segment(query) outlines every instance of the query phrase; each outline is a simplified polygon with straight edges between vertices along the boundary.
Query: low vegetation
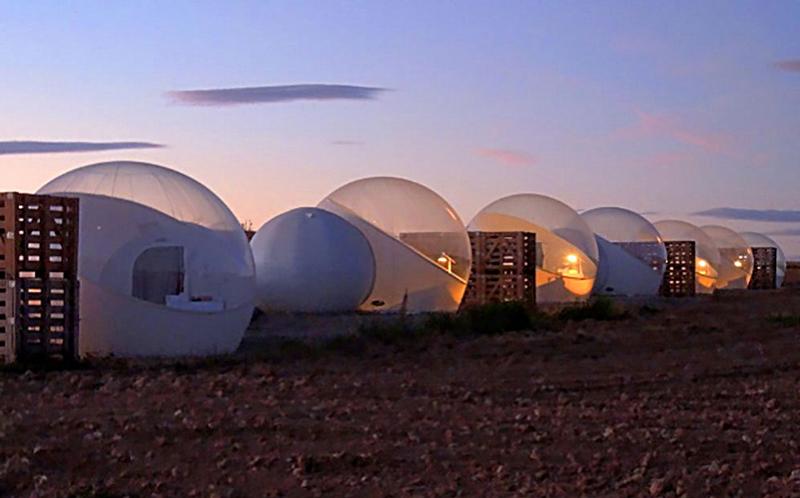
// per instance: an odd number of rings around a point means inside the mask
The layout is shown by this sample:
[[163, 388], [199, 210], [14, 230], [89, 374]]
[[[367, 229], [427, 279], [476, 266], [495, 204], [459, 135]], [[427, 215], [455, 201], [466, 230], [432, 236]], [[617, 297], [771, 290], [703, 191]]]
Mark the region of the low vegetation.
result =
[[492, 335], [516, 331], [540, 331], [553, 330], [557, 325], [550, 315], [531, 309], [517, 302], [508, 302], [504, 303], [495, 303], [468, 308], [456, 314], [442, 313], [436, 313], [429, 316], [423, 327], [433, 332], [461, 337]]
[[800, 315], [783, 313], [775, 313], [777, 314], [772, 314], [767, 317], [768, 321], [781, 327], [787, 328], [796, 327], [800, 327]]
[[[629, 312], [610, 299], [601, 297], [593, 299], [586, 303], [571, 305], [550, 313], [534, 309], [517, 302], [491, 303], [486, 305], [469, 307], [456, 313], [433, 313], [421, 320], [411, 316], [401, 315], [395, 320], [387, 321], [377, 321], [361, 327], [358, 334], [354, 336], [337, 338], [327, 343], [328, 347], [339, 350], [358, 351], [362, 348], [355, 343], [363, 339], [375, 340], [380, 343], [390, 345], [409, 345], [418, 344], [420, 339], [437, 336], [446, 336], [461, 338], [496, 335], [511, 332], [535, 333], [560, 330], [568, 321], [596, 320], [600, 321], [623, 320], [632, 317]], [[656, 313], [655, 309], [649, 308], [642, 313]]]
[[[393, 316], [381, 316], [360, 326], [356, 334], [342, 335], [320, 341], [293, 339], [280, 339], [259, 348], [257, 352], [238, 355], [223, 355], [192, 358], [170, 359], [166, 364], [177, 373], [189, 373], [204, 369], [226, 370], [242, 363], [269, 361], [279, 362], [315, 358], [332, 353], [359, 356], [365, 354], [374, 344], [405, 349], [426, 348], [432, 339], [444, 337], [466, 339], [483, 336], [493, 336], [513, 332], [532, 334], [560, 331], [569, 321], [595, 320], [599, 321], [622, 320], [632, 317], [629, 312], [609, 298], [595, 298], [585, 303], [575, 304], [547, 312], [515, 302], [494, 303], [466, 308], [456, 313], [434, 313], [423, 315], [400, 314]], [[111, 358], [88, 358], [80, 362], [67, 365], [67, 369], [92, 369], [100, 367], [120, 372], [164, 367], [166, 362], [158, 359], [133, 361]], [[62, 362], [27, 362], [0, 366], [0, 372], [5, 371], [22, 373], [28, 371], [36, 372], [65, 369]], [[657, 313], [657, 309], [643, 305], [639, 312], [640, 316]]]
[[560, 320], [569, 321], [581, 321], [588, 320], [609, 321], [626, 319], [630, 317], [630, 313], [608, 297], [601, 296], [592, 299], [585, 303], [564, 308], [559, 311], [557, 316]]

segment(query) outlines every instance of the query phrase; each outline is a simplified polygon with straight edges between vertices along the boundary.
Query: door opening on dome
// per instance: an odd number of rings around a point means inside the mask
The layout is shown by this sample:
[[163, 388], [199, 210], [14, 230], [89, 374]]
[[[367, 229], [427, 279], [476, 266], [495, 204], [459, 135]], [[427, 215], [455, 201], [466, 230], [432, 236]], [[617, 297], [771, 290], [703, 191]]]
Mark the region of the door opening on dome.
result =
[[139, 255], [134, 263], [132, 295], [139, 299], [161, 305], [167, 304], [167, 296], [175, 296], [183, 293], [185, 276], [183, 247], [177, 246], [150, 247]]

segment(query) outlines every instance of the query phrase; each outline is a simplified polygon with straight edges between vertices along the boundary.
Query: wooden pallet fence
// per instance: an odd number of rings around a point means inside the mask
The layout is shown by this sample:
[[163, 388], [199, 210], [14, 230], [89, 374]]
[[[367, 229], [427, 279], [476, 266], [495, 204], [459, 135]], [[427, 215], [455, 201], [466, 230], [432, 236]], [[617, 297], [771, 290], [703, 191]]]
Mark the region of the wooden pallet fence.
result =
[[774, 247], [752, 247], [753, 259], [753, 270], [750, 282], [747, 288], [756, 290], [775, 289], [777, 286], [777, 249]]
[[695, 254], [696, 249], [694, 241], [666, 241], [665, 245], [667, 253], [667, 259], [666, 266], [660, 290], [661, 295], [669, 297], [686, 297], [695, 295]]
[[76, 360], [78, 353], [78, 281], [77, 274], [79, 207], [78, 199], [43, 195], [25, 194], [12, 192], [0, 194], [0, 362], [56, 358], [64, 360]]
[[526, 232], [469, 232], [472, 249], [472, 268], [462, 307], [482, 305], [490, 303], [516, 301], [532, 307], [536, 304], [535, 272], [536, 268], [536, 238], [534, 233]]

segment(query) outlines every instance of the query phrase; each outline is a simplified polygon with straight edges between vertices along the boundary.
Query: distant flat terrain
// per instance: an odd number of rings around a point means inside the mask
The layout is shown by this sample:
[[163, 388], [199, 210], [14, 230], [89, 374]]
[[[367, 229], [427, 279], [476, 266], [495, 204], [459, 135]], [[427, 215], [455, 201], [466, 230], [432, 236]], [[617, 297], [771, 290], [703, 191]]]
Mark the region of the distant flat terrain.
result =
[[800, 488], [800, 295], [797, 291], [732, 293], [716, 297], [630, 305], [630, 317], [622, 320], [569, 322], [558, 330], [462, 338], [435, 335], [411, 344], [390, 345], [372, 339], [357, 347], [277, 346], [258, 356], [174, 362], [103, 362], [81, 371], [0, 372], [0, 496], [289, 496], [799, 496]]

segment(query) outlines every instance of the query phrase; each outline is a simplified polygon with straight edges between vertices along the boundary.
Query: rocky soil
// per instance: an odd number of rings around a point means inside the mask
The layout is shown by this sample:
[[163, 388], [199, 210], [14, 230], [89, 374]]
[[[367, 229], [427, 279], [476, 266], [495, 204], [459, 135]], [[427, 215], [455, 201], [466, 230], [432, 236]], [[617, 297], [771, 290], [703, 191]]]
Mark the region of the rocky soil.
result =
[[0, 496], [213, 496], [228, 497], [251, 496], [592, 496], [800, 496], [800, 325], [800, 293], [769, 292], [657, 304], [619, 322], [575, 322], [556, 332], [512, 333], [468, 339], [434, 337], [412, 346], [390, 346], [377, 343], [351, 350], [286, 348], [285, 354], [155, 364], [108, 362], [73, 371], [0, 372]]

